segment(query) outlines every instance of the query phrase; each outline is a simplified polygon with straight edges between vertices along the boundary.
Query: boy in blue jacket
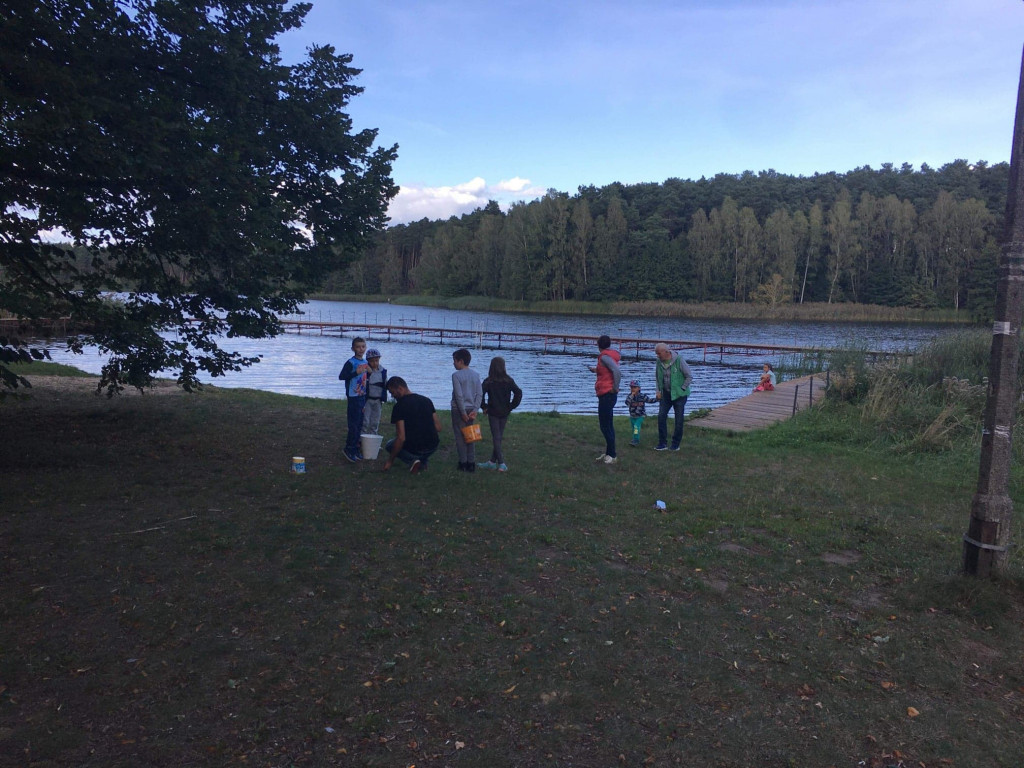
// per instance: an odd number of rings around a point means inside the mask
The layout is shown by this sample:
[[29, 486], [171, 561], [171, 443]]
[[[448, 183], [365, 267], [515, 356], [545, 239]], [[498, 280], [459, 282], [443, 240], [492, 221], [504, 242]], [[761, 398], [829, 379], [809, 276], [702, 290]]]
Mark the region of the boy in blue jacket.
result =
[[354, 463], [362, 460], [360, 448], [360, 435], [362, 430], [363, 412], [366, 401], [369, 366], [364, 357], [367, 345], [363, 338], [355, 337], [352, 342], [353, 357], [346, 361], [338, 377], [346, 383], [348, 433], [343, 453], [347, 460]]

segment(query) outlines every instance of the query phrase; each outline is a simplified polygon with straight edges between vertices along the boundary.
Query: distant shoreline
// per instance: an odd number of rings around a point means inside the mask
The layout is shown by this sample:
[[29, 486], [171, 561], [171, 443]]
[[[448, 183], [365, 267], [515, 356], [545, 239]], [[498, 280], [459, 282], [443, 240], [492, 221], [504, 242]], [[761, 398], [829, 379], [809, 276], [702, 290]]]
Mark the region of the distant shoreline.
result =
[[953, 325], [977, 325], [980, 321], [963, 311], [925, 309], [844, 303], [781, 304], [774, 307], [749, 303], [688, 303], [650, 300], [644, 301], [589, 302], [581, 301], [519, 301], [476, 296], [445, 297], [404, 295], [400, 296], [314, 293], [308, 297], [314, 300], [377, 303], [442, 308], [454, 310], [536, 314], [648, 317], [668, 317], [690, 319], [789, 321], [852, 323], [856, 322], [944, 324]]

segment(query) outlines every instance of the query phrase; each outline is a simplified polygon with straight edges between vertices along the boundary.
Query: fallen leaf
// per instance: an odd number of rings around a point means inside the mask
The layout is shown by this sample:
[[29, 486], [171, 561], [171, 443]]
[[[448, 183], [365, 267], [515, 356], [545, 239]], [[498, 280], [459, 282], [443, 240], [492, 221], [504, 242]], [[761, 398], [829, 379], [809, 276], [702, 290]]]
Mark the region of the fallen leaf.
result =
[[456, 750], [460, 750], [464, 748], [465, 748], [465, 743], [460, 741], [455, 741], [455, 746]]
[[504, 692], [505, 694], [509, 694], [513, 692], [516, 689], [517, 685], [512, 685], [512, 686], [505, 690]]
[[894, 689], [895, 683], [888, 681], [883, 681], [880, 686], [885, 690], [889, 690]]
[[912, 707], [908, 707], [907, 712], [908, 716], [912, 718], [917, 717], [920, 713], [916, 708]]

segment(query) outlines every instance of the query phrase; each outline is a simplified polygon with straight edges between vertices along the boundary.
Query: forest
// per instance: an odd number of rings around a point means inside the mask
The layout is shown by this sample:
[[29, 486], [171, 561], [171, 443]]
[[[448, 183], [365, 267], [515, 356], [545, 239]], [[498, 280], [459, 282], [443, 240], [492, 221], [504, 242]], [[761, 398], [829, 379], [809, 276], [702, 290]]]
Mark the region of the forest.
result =
[[790, 302], [843, 302], [963, 311], [984, 320], [992, 315], [1009, 165], [956, 160], [937, 169], [907, 165], [799, 176], [764, 171], [689, 180], [671, 178], [661, 183], [580, 187], [575, 195], [553, 190], [531, 202], [515, 203], [505, 212], [494, 201], [466, 215], [442, 221], [422, 220], [385, 229], [346, 269], [332, 273], [323, 289], [330, 292], [395, 295], [484, 296], [518, 300], [648, 300], [746, 302], [774, 305]]

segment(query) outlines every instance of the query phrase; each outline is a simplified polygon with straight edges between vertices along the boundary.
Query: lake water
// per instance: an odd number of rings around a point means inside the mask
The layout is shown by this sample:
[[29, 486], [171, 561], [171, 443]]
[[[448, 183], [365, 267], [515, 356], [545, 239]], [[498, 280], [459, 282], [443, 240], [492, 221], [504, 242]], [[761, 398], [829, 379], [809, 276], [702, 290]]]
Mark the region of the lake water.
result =
[[[412, 339], [386, 341], [369, 335], [369, 346], [378, 348], [389, 374], [405, 377], [413, 391], [430, 397], [438, 408], [448, 409], [451, 393], [452, 351], [465, 345], [473, 355], [472, 367], [484, 378], [492, 356], [504, 356], [509, 372], [524, 391], [522, 410], [596, 414], [593, 375], [585, 366], [594, 365], [596, 347], [548, 354], [539, 349], [477, 348], [472, 334], [479, 331], [522, 332], [639, 338], [826, 348], [851, 347], [881, 351], [909, 351], [950, 330], [948, 326], [881, 324], [846, 324], [545, 315], [475, 312], [387, 304], [312, 301], [303, 306], [303, 314], [290, 319], [435, 328], [466, 332], [462, 339], [455, 333], [444, 341]], [[220, 387], [242, 387], [303, 396], [334, 399], [343, 397], [343, 386], [336, 376], [350, 352], [352, 334], [347, 332], [344, 337], [286, 333], [274, 339], [224, 339], [224, 347], [249, 356], [262, 355], [262, 362], [246, 370], [210, 381]], [[736, 356], [719, 363], [705, 363], [698, 352], [687, 358], [694, 375], [694, 385], [687, 409], [713, 408], [749, 393], [757, 382], [765, 358]], [[623, 383], [618, 410], [630, 379], [638, 379], [645, 392], [654, 395], [654, 350], [643, 349], [639, 361], [633, 349], [623, 352]], [[105, 360], [94, 350], [77, 356], [61, 348], [50, 349], [54, 361], [68, 364], [98, 374]]]

